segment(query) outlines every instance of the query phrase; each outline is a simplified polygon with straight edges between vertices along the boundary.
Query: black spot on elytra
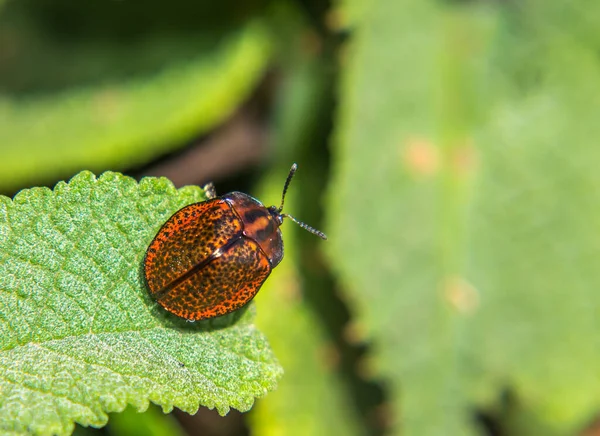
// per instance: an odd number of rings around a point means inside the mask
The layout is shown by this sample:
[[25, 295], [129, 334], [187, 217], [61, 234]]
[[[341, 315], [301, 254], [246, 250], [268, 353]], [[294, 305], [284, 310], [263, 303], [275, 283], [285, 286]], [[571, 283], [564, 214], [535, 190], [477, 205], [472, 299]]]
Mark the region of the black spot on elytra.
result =
[[255, 208], [257, 209], [252, 209], [245, 212], [244, 215], [244, 221], [249, 224], [253, 223], [260, 218], [265, 217], [267, 217], [268, 211], [265, 209]]
[[256, 236], [259, 241], [262, 241], [267, 239], [275, 232], [276, 228], [274, 223], [273, 220], [269, 220], [267, 225], [265, 228], [261, 229], [256, 232]]

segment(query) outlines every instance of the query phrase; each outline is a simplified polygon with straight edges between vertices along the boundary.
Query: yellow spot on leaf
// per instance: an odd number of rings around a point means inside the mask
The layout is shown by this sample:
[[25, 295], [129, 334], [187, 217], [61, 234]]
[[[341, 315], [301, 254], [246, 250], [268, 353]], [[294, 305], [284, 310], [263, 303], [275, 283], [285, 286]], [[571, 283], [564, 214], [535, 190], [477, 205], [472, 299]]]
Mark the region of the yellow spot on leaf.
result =
[[479, 292], [470, 283], [461, 277], [455, 276], [447, 279], [444, 284], [444, 295], [453, 307], [459, 312], [465, 314], [473, 313], [479, 305]]
[[439, 152], [436, 146], [430, 141], [424, 138], [412, 137], [414, 138], [409, 138], [405, 146], [402, 150], [402, 160], [406, 168], [414, 175], [422, 177], [430, 177], [436, 174], [439, 168]]

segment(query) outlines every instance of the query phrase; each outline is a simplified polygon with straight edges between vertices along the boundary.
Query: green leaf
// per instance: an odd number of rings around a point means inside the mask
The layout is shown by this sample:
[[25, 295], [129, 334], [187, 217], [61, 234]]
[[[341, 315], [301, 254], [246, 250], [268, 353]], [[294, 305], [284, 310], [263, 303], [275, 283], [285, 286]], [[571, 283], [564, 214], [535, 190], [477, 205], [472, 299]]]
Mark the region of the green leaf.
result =
[[178, 422], [173, 414], [164, 414], [157, 406], [151, 406], [143, 413], [139, 413], [131, 408], [128, 408], [121, 413], [111, 414], [109, 423], [107, 429], [108, 434], [115, 436], [123, 435], [164, 436], [186, 436], [185, 432]]
[[107, 172], [97, 179], [89, 172], [82, 172], [68, 183], [60, 182], [53, 191], [42, 187], [22, 191], [12, 200], [0, 196], [0, 393], [0, 430], [17, 434], [70, 434], [75, 421], [83, 425], [101, 426], [107, 423], [107, 413], [121, 411], [129, 404], [142, 412], [151, 401], [169, 412], [174, 406], [193, 414], [200, 404], [226, 414], [230, 407], [245, 411], [251, 407], [254, 399], [273, 389], [282, 371], [264, 338], [252, 324], [253, 309], [206, 322], [190, 323], [169, 315], [150, 298], [145, 288], [141, 267], [147, 245], [164, 221], [182, 206], [205, 199], [198, 187], [185, 187], [177, 191], [167, 179], [144, 178], [140, 183], [116, 173]]
[[[260, 400], [250, 414], [252, 431], [263, 436], [278, 435], [294, 436], [339, 434], [348, 436], [362, 433], [359, 420], [349, 397], [345, 392], [335, 345], [327, 336], [325, 329], [312, 311], [302, 293], [302, 278], [297, 268], [298, 262], [294, 224], [286, 223], [283, 228], [285, 243], [285, 258], [277, 267], [256, 297], [261, 313], [256, 325], [270, 338], [271, 344], [285, 369], [285, 376], [278, 385], [277, 391]], [[266, 194], [259, 197], [277, 199], [281, 190], [281, 181], [285, 179], [285, 173], [279, 172], [269, 178], [267, 185], [270, 189], [262, 189]], [[285, 210], [299, 210], [293, 196], [288, 196]]]
[[[94, 84], [77, 85], [51, 92], [20, 95], [0, 94], [0, 190], [16, 189], [31, 180], [46, 181], [85, 168], [97, 171], [126, 168], [145, 163], [210, 130], [227, 118], [248, 96], [262, 76], [270, 58], [270, 45], [267, 32], [261, 23], [254, 21], [218, 44], [209, 45], [199, 38], [184, 40], [155, 39], [133, 48], [133, 53], [162, 52], [165, 46], [188, 54], [181, 59], [171, 60], [150, 73], [134, 75], [126, 79], [107, 79]], [[125, 52], [122, 57], [131, 57], [135, 55]], [[98, 58], [107, 55], [100, 51]]]
[[[553, 12], [534, 1], [522, 9], [499, 3], [482, 9], [473, 4], [448, 6], [437, 1], [373, 1], [349, 48], [336, 135], [334, 177], [329, 196], [330, 259], [346, 286], [362, 325], [379, 346], [374, 357], [375, 368], [389, 381], [395, 432], [405, 435], [484, 434], [473, 419], [476, 409], [492, 409], [527, 417], [527, 425], [508, 424], [507, 434], [575, 434], [597, 414], [600, 362], [598, 305], [600, 234], [598, 149], [600, 98], [600, 66], [595, 47], [566, 30], [562, 22], [575, 14], [566, 3]], [[513, 401], [506, 410], [501, 400], [508, 391]]]

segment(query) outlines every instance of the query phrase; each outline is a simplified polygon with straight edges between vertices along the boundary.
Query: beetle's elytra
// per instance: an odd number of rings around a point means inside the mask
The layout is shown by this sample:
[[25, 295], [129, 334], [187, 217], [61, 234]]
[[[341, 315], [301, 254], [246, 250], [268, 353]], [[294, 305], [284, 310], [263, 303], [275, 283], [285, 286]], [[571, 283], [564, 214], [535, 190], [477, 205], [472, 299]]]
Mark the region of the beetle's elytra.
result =
[[206, 319], [224, 315], [240, 308], [250, 302], [271, 272], [282, 261], [284, 250], [280, 227], [284, 218], [289, 218], [310, 232], [326, 240], [325, 234], [282, 212], [286, 191], [298, 165], [293, 164], [285, 183], [280, 208], [273, 206], [268, 208], [251, 196], [238, 191], [217, 197], [211, 184], [206, 189], [209, 200], [187, 206], [174, 213], [160, 229], [147, 250], [144, 262], [145, 278], [151, 295], [162, 307], [176, 315], [191, 321]]

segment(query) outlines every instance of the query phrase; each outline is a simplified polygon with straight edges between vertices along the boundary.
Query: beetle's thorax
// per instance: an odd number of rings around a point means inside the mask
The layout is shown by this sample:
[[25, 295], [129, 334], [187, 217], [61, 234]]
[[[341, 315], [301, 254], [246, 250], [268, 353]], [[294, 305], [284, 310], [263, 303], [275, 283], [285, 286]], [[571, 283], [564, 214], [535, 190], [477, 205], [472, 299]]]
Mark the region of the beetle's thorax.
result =
[[268, 209], [260, 202], [251, 196], [240, 192], [232, 192], [221, 197], [227, 201], [242, 223], [243, 225], [243, 234], [247, 237], [257, 242], [269, 259], [272, 267], [277, 266], [281, 261], [283, 257], [283, 241], [279, 227], [282, 222], [282, 217], [274, 207]]

